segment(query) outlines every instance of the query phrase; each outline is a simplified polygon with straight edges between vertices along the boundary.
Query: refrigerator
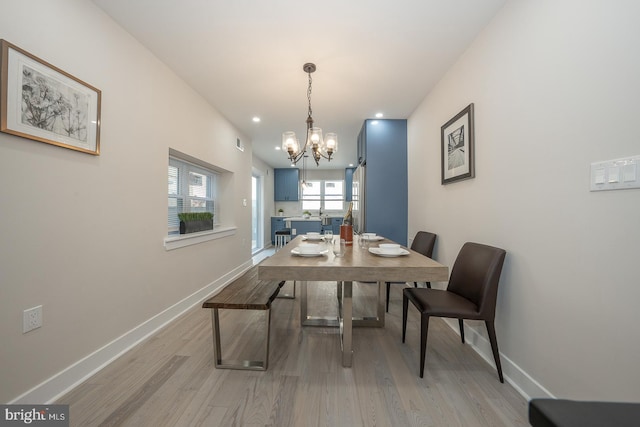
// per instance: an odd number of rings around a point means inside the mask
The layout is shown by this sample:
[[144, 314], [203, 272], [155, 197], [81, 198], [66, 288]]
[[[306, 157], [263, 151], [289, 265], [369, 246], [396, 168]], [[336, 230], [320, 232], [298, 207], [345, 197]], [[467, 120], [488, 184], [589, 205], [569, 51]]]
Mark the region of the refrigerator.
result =
[[353, 173], [352, 195], [353, 208], [352, 212], [353, 220], [353, 228], [355, 233], [372, 232], [392, 240], [405, 246], [407, 245], [407, 226], [406, 193], [399, 188], [384, 188], [384, 186], [371, 183], [371, 179], [367, 179], [367, 170], [365, 165], [359, 165]]
[[352, 187], [352, 199], [353, 207], [352, 211], [353, 221], [353, 229], [355, 233], [361, 233], [366, 231], [365, 215], [364, 208], [364, 195], [365, 173], [365, 165], [360, 165], [355, 170], [353, 174]]

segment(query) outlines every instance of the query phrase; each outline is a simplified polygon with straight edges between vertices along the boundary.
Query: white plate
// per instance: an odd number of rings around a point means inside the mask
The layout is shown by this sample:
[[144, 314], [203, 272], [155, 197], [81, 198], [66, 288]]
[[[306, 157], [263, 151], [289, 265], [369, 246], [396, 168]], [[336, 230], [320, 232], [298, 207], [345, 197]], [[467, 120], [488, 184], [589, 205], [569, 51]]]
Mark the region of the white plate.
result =
[[303, 240], [309, 240], [316, 241], [323, 240], [324, 236], [325, 235], [304, 235], [302, 239]]
[[328, 253], [328, 249], [320, 250], [319, 252], [315, 253], [302, 253], [297, 249], [299, 248], [295, 248], [291, 250], [291, 253], [298, 256], [307, 257], [315, 257], [324, 255]]
[[375, 235], [377, 236], [362, 236], [360, 237], [365, 239], [363, 240], [374, 241], [384, 240], [384, 237]]
[[410, 254], [410, 252], [402, 248], [401, 248], [399, 252], [395, 253], [383, 253], [379, 248], [375, 247], [371, 248], [369, 248], [369, 252], [379, 256], [386, 257], [396, 257]]

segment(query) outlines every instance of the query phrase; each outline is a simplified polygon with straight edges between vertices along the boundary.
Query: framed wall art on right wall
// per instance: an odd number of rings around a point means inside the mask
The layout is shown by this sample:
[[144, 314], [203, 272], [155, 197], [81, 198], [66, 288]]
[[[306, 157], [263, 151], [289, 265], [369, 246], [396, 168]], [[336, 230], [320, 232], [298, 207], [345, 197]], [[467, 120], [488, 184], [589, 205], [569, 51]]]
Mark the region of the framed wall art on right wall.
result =
[[471, 103], [441, 127], [441, 155], [442, 179], [441, 184], [443, 185], [458, 181], [475, 177], [474, 152], [474, 104]]

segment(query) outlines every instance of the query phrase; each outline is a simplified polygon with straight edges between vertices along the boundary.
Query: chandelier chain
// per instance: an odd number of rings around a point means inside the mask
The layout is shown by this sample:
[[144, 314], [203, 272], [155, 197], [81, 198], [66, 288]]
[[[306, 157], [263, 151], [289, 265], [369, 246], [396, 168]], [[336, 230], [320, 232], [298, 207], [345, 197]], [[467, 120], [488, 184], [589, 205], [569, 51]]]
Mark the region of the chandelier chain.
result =
[[308, 72], [308, 79], [309, 81], [307, 94], [308, 100], [308, 117], [312, 117], [311, 97], [312, 89], [312, 81], [311, 72]]
[[313, 113], [311, 104], [312, 88], [312, 78], [311, 74], [316, 71], [316, 66], [312, 63], [305, 63], [303, 69], [308, 75], [308, 87], [307, 91], [308, 107], [308, 116], [306, 121], [307, 127], [304, 142], [300, 143], [296, 137], [295, 132], [289, 131], [283, 133], [283, 138], [282, 149], [286, 150], [287, 154], [292, 166], [303, 158], [303, 181], [306, 180], [306, 164], [307, 150], [311, 150], [311, 154], [317, 166], [321, 158], [331, 161], [333, 155], [337, 149], [337, 134], [328, 132], [326, 141], [322, 135], [322, 129], [314, 127]]

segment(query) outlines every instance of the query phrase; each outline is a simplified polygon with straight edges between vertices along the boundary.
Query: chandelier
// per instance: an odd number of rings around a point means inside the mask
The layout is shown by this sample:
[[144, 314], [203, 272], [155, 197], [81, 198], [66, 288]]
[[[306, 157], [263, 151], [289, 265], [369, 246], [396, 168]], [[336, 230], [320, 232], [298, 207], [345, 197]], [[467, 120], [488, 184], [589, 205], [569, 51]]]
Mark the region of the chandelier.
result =
[[303, 67], [304, 72], [308, 73], [308, 88], [307, 92], [308, 104], [308, 116], [306, 120], [307, 126], [305, 145], [301, 145], [293, 131], [284, 132], [282, 138], [282, 149], [288, 153], [288, 158], [294, 165], [303, 158], [309, 149], [317, 166], [321, 158], [331, 161], [332, 155], [337, 151], [338, 145], [337, 133], [327, 133], [323, 140], [322, 129], [318, 127], [314, 127], [314, 121], [312, 117], [311, 97], [312, 89], [312, 80], [311, 73], [316, 72], [316, 66], [312, 63], [306, 63]]

